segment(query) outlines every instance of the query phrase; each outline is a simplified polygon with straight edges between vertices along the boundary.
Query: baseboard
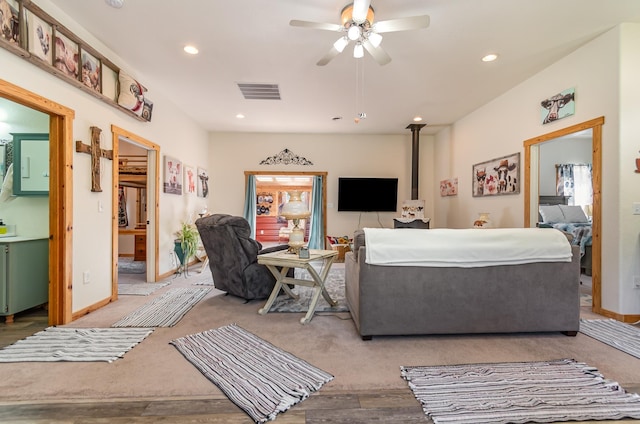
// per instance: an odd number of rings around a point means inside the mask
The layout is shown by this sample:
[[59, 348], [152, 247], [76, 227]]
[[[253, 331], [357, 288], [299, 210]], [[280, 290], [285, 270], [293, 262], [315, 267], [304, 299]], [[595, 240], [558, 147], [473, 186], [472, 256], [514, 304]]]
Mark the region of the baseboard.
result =
[[78, 311], [72, 313], [72, 322], [86, 315], [103, 307], [112, 302], [112, 298], [108, 297], [100, 301]]
[[602, 315], [608, 318], [610, 318], [626, 323], [634, 323], [640, 321], [640, 314], [622, 314], [611, 311], [601, 308], [592, 308], [592, 312]]

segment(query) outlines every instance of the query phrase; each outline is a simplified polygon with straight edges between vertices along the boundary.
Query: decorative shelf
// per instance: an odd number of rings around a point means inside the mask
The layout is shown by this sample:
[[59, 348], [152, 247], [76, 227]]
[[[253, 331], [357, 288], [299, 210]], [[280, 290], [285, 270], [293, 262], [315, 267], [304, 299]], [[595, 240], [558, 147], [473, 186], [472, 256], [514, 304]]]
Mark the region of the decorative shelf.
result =
[[[49, 15], [30, 0], [14, 0], [19, 6], [18, 42], [11, 42], [0, 33], [0, 47], [20, 57], [34, 65], [126, 114], [140, 121], [149, 122], [145, 118], [118, 104], [115, 98], [119, 93], [117, 77], [121, 69], [70, 31], [58, 21]], [[100, 75], [100, 91], [95, 90], [81, 82], [82, 72], [78, 70], [78, 78], [74, 78], [66, 74], [54, 66], [55, 61], [53, 57], [50, 64], [31, 52], [29, 48], [29, 29], [27, 23], [27, 13], [32, 14], [51, 28], [51, 36], [49, 42], [49, 47], [52, 52], [52, 56], [55, 57], [56, 34], [61, 34], [78, 46], [78, 68], [82, 67], [81, 52], [85, 52], [100, 61], [101, 70]], [[116, 74], [114, 99], [104, 94], [104, 82], [105, 68]]]

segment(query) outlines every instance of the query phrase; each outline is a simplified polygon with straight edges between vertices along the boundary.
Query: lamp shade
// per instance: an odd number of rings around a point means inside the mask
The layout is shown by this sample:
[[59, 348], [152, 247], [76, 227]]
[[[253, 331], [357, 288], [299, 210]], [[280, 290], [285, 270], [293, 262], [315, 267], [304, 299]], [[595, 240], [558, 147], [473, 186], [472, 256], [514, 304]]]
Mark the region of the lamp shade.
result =
[[362, 58], [364, 55], [364, 51], [363, 47], [361, 43], [357, 43], [354, 47], [353, 56], [355, 58]]
[[280, 215], [288, 219], [298, 219], [307, 218], [310, 216], [310, 212], [307, 206], [301, 199], [301, 192], [297, 190], [293, 190], [288, 192], [290, 196], [289, 202], [285, 203], [282, 208]]

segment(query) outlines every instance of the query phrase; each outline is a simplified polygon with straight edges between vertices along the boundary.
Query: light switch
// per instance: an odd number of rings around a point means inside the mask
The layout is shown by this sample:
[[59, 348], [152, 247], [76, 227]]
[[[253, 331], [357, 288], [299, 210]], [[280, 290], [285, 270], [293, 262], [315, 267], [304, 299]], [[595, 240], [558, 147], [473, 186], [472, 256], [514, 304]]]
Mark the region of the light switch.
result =
[[640, 202], [634, 202], [633, 205], [633, 214], [636, 215], [640, 215]]

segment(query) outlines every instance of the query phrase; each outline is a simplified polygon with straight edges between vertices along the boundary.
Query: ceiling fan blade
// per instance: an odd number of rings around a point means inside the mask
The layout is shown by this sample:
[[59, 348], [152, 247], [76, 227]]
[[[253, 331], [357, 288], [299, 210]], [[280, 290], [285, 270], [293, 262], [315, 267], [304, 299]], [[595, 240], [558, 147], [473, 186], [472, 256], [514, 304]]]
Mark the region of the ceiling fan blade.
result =
[[362, 43], [364, 47], [379, 65], [384, 65], [390, 62], [391, 58], [380, 46], [376, 47], [373, 46], [370, 41], [366, 40]]
[[373, 27], [373, 31], [377, 33], [383, 33], [399, 31], [411, 30], [427, 28], [430, 23], [430, 17], [427, 15], [418, 16], [382, 21], [374, 23]]
[[297, 20], [290, 20], [290, 26], [302, 27], [307, 28], [325, 30], [332, 31], [336, 31], [338, 32], [343, 30], [342, 26], [336, 24], [326, 23], [321, 23], [305, 21]]
[[332, 46], [332, 47], [327, 54], [320, 59], [316, 64], [318, 65], [316, 66], [323, 66], [327, 64], [341, 52], [336, 49], [336, 48]]

